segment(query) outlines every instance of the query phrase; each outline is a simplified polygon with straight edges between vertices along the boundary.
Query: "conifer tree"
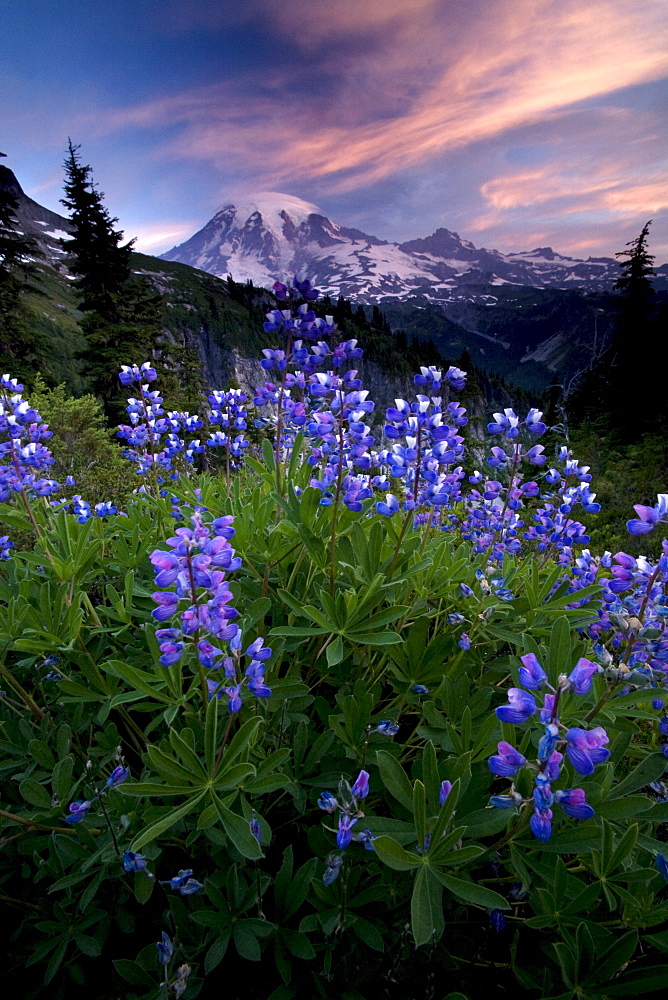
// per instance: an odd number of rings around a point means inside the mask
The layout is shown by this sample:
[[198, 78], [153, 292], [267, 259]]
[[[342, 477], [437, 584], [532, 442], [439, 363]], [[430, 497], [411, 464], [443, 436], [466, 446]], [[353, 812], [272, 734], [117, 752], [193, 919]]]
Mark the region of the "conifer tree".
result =
[[117, 317], [119, 295], [131, 275], [130, 260], [134, 239], [122, 245], [123, 233], [113, 228], [118, 219], [112, 218], [103, 203], [103, 195], [93, 184], [91, 166], [82, 164], [78, 156], [79, 146], [74, 146], [70, 138], [68, 142], [68, 155], [64, 164], [66, 172], [65, 190], [66, 196], [60, 202], [71, 211], [72, 238], [60, 242], [68, 254], [70, 270], [76, 275], [75, 286], [80, 293], [82, 311], [96, 311], [103, 319], [113, 322]]
[[89, 347], [81, 354], [85, 364], [85, 373], [94, 392], [103, 400], [108, 416], [116, 421], [124, 412], [124, 398], [117, 379], [119, 364], [129, 364], [150, 358], [160, 336], [161, 300], [150, 285], [132, 274], [131, 259], [134, 240], [123, 243], [123, 232], [114, 228], [117, 218], [111, 216], [103, 202], [103, 195], [93, 184], [91, 166], [82, 164], [78, 154], [79, 148], [68, 139], [68, 155], [65, 161], [65, 197], [61, 202], [71, 211], [72, 239], [60, 241], [68, 256], [69, 268], [76, 277], [74, 284], [80, 296], [80, 307], [84, 315], [82, 325]]

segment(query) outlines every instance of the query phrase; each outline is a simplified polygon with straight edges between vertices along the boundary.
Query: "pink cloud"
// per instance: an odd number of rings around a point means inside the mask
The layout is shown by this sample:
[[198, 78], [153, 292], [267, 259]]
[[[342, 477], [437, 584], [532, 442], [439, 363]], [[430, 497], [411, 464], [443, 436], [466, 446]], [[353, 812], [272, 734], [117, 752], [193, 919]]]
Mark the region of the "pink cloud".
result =
[[[385, 41], [361, 60], [357, 51], [347, 64], [339, 51], [340, 92], [323, 106], [307, 95], [293, 107], [284, 108], [286, 71], [275, 69], [263, 82], [261, 94], [250, 78], [124, 109], [109, 115], [102, 129], [155, 128], [180, 123], [184, 130], [179, 139], [163, 145], [164, 155], [205, 160], [255, 173], [262, 186], [279, 187], [303, 178], [320, 177], [332, 193], [354, 189], [457, 149], [539, 121], [562, 108], [627, 87], [659, 78], [668, 71], [668, 54], [663, 43], [666, 7], [614, 0], [595, 0], [584, 5], [578, 0], [521, 0], [493, 8], [494, 30], [489, 30], [490, 7], [472, 4], [473, 17], [457, 19], [453, 7], [416, 0], [405, 17], [397, 0], [377, 28]], [[371, 23], [370, 7], [346, 2], [337, 3], [334, 31]], [[303, 16], [324, 30], [326, 5], [303, 4]], [[374, 117], [374, 94], [384, 91], [384, 105], [400, 110], [388, 117]], [[271, 14], [285, 30], [287, 13], [281, 5], [271, 5]], [[363, 85], [365, 78], [374, 80], [370, 99]], [[332, 70], [325, 54], [323, 69]], [[429, 83], [420, 87], [421, 74]]]

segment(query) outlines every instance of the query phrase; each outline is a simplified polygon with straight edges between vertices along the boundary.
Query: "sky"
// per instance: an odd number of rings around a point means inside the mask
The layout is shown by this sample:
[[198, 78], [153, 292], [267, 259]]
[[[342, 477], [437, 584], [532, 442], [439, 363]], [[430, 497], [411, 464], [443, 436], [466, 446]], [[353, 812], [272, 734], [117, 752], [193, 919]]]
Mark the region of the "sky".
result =
[[224, 204], [256, 191], [280, 191], [316, 204], [331, 220], [395, 242], [426, 236], [442, 226], [479, 245], [508, 252], [547, 246], [576, 257], [614, 255], [652, 219], [649, 246], [659, 264], [668, 260], [668, 0], [94, 0], [0, 0], [0, 147], [29, 197], [59, 212], [67, 137], [79, 146], [110, 211], [139, 250], [157, 254], [190, 237]]

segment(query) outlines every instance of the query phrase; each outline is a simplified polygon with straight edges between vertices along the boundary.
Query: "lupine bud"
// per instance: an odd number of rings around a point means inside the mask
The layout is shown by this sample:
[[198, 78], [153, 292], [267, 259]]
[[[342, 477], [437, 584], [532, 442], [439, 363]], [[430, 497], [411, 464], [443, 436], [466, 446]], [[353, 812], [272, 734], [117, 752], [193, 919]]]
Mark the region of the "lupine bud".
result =
[[550, 758], [556, 747], [559, 736], [559, 730], [556, 725], [550, 724], [545, 728], [545, 732], [538, 745], [538, 760], [542, 762], [547, 762]]
[[173, 954], [173, 944], [167, 933], [163, 931], [161, 941], [157, 943], [158, 959], [159, 963], [166, 967], [169, 963]]
[[369, 774], [364, 770], [362, 770], [351, 789], [352, 796], [357, 799], [363, 798], [367, 797], [369, 790]]
[[450, 781], [445, 780], [441, 782], [441, 787], [439, 793], [439, 803], [441, 806], [444, 804], [452, 789], [452, 785]]

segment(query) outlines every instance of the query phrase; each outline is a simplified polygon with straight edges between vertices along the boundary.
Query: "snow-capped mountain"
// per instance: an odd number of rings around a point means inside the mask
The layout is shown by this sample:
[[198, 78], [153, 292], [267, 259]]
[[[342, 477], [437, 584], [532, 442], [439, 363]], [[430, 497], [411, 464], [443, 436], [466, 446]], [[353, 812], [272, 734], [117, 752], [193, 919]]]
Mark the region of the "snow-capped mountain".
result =
[[441, 227], [425, 238], [395, 244], [330, 221], [316, 206], [292, 196], [271, 192], [259, 194], [225, 206], [198, 232], [182, 244], [162, 255], [163, 259], [182, 262], [224, 278], [230, 273], [237, 282], [252, 280], [255, 285], [266, 287], [293, 274], [310, 279], [325, 295], [343, 295], [363, 303], [420, 298], [444, 304], [462, 300], [495, 303], [494, 286], [509, 285], [564, 289], [583, 288], [593, 291], [609, 291], [619, 274], [619, 265], [613, 258], [576, 259], [558, 254], [547, 246], [526, 252], [504, 254], [495, 250], [479, 249], [455, 233]]

